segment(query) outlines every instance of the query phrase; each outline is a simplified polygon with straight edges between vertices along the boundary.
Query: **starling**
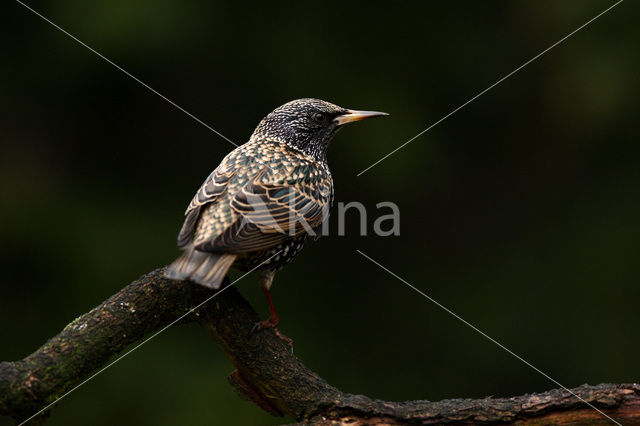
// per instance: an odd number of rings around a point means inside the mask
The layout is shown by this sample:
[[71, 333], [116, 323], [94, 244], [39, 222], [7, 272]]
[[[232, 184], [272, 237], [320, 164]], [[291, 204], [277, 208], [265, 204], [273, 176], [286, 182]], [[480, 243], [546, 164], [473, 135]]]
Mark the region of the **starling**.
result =
[[203, 183], [186, 210], [184, 223], [178, 236], [178, 246], [184, 253], [167, 268], [166, 277], [182, 280], [187, 279], [213, 289], [219, 288], [228, 270], [232, 266], [244, 272], [257, 267], [261, 271], [259, 281], [265, 293], [270, 311], [269, 319], [257, 323], [254, 329], [273, 328], [277, 336], [291, 345], [292, 341], [278, 330], [279, 319], [270, 294], [270, 289], [275, 273], [291, 261], [313, 235], [319, 235], [318, 231], [328, 216], [328, 210], [333, 201], [333, 180], [327, 163], [326, 152], [331, 139], [344, 124], [387, 114], [379, 112], [346, 109], [322, 100], [308, 98], [291, 101], [277, 108], [263, 119], [255, 129], [248, 142], [229, 153]]

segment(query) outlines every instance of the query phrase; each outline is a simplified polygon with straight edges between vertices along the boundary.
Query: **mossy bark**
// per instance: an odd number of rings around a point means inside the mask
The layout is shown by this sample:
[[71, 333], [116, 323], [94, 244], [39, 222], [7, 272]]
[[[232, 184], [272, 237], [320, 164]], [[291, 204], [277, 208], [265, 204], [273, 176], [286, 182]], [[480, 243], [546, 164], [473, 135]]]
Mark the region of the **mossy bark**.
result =
[[[307, 367], [270, 331], [251, 333], [252, 327], [259, 319], [256, 313], [235, 288], [226, 287], [209, 302], [196, 311], [191, 310], [216, 293], [193, 283], [168, 280], [163, 277], [163, 269], [158, 269], [130, 284], [100, 305], [72, 322], [35, 352], [21, 361], [0, 363], [0, 414], [10, 416], [19, 422], [29, 418], [87, 379], [130, 345], [184, 316], [179, 322], [200, 322], [237, 368], [228, 379], [242, 397], [249, 400], [274, 415], [288, 415], [299, 421], [322, 424], [348, 423], [353, 424], [424, 424], [447, 423], [470, 424], [500, 423], [571, 424], [600, 424], [609, 420], [564, 389], [510, 398], [458, 399], [435, 402], [423, 401], [389, 402], [344, 393], [327, 383]], [[579, 396], [623, 424], [640, 424], [640, 385], [603, 384], [596, 386], [583, 386], [572, 390]], [[47, 415], [45, 411], [32, 421], [43, 421]]]

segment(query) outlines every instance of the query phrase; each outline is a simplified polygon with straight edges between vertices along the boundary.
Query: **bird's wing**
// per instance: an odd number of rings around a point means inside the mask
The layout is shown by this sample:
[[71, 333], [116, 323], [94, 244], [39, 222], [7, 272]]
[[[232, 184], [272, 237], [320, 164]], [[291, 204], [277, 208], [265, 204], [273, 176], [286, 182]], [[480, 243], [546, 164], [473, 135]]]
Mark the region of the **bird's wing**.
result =
[[196, 249], [206, 251], [221, 251], [229, 253], [241, 253], [270, 248], [286, 240], [319, 228], [328, 214], [331, 201], [331, 178], [323, 171], [309, 163], [304, 163], [297, 166], [285, 176], [266, 168], [249, 181], [231, 198], [231, 207], [240, 218], [216, 237], [196, 245]]
[[198, 219], [200, 215], [200, 211], [203, 206], [216, 200], [225, 190], [229, 182], [235, 171], [234, 167], [225, 159], [207, 178], [191, 201], [185, 213], [185, 220], [178, 236], [178, 248], [185, 248], [190, 242]]

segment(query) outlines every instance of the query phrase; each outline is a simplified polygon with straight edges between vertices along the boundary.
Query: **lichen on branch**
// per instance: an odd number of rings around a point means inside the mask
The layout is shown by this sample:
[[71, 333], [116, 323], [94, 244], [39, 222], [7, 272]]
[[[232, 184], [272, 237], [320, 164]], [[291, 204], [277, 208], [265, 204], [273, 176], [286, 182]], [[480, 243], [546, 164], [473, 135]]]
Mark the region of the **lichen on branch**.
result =
[[[182, 322], [200, 322], [236, 367], [228, 379], [240, 395], [273, 415], [288, 415], [300, 422], [323, 424], [347, 423], [352, 424], [421, 424], [454, 423], [465, 424], [550, 422], [556, 424], [581, 424], [585, 422], [609, 422], [606, 418], [564, 389], [509, 398], [457, 399], [435, 402], [423, 401], [390, 402], [345, 393], [330, 385], [307, 367], [270, 331], [251, 334], [252, 327], [259, 319], [256, 313], [235, 288], [227, 288], [195, 312], [188, 312], [215, 294], [212, 291], [189, 282], [166, 280], [162, 268], [141, 277], [89, 312], [77, 318], [32, 354], [19, 361], [0, 363], [0, 415], [10, 416], [17, 422], [24, 421], [75, 387], [129, 346], [183, 316]], [[595, 386], [584, 385], [571, 391], [623, 424], [640, 423], [640, 386], [636, 384], [603, 384]], [[39, 418], [44, 420], [46, 411]]]

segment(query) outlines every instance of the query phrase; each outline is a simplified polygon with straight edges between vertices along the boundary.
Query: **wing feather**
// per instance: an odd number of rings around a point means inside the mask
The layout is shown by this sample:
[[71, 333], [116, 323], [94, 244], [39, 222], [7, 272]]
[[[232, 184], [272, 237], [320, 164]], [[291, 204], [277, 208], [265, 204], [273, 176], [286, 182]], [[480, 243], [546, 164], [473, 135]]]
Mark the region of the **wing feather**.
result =
[[226, 189], [229, 182], [235, 171], [233, 167], [229, 167], [228, 162], [225, 161], [209, 175], [191, 201], [185, 213], [186, 217], [178, 237], [178, 247], [182, 249], [186, 248], [191, 241], [202, 207], [216, 200]]
[[239, 190], [231, 199], [231, 209], [238, 214], [238, 219], [216, 237], [196, 245], [196, 250], [209, 251], [218, 251], [232, 253], [242, 253], [271, 248], [287, 240], [319, 228], [327, 217], [332, 198], [331, 177], [314, 167], [304, 164], [305, 170], [297, 169], [290, 173], [289, 179], [282, 179], [282, 175], [278, 176], [269, 169], [265, 168]]

